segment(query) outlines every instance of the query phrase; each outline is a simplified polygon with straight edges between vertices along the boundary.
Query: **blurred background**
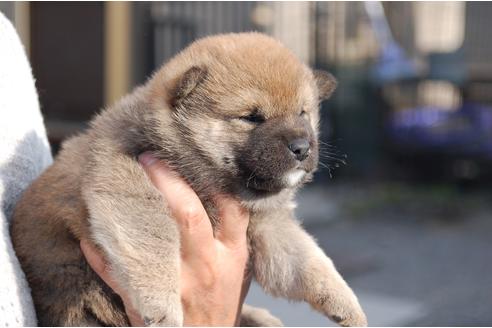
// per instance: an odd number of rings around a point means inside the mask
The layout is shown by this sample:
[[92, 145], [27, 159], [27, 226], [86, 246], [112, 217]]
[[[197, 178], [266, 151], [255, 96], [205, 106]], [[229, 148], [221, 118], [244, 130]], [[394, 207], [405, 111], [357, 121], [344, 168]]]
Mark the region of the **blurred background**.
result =
[[[333, 98], [323, 104], [321, 130], [325, 151], [320, 169], [314, 181], [299, 194], [298, 215], [358, 294], [372, 326], [492, 326], [492, 128], [492, 44], [490, 34], [492, 3], [483, 2], [119, 2], [0, 2], [0, 8], [15, 24], [30, 58], [53, 151], [57, 151], [63, 139], [83, 129], [92, 115], [144, 81], [158, 67], [190, 42], [205, 35], [228, 32], [261, 31], [280, 39], [311, 67], [330, 70], [340, 82]], [[323, 326], [329, 323], [304, 305], [271, 298], [253, 284], [248, 303], [267, 307], [288, 325]], [[348, 156], [347, 164], [337, 169], [329, 158], [334, 149]]]

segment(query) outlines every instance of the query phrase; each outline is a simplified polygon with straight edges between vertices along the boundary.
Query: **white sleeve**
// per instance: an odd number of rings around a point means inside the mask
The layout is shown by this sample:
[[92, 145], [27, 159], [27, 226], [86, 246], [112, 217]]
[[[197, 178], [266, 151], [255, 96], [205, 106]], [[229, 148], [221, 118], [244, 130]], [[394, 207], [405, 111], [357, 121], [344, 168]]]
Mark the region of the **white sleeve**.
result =
[[0, 326], [36, 326], [37, 322], [29, 288], [13, 249], [9, 233], [9, 225], [14, 205], [24, 190], [52, 161], [51, 153], [39, 107], [38, 99], [30, 66], [18, 36], [10, 22], [0, 12], [0, 207]]

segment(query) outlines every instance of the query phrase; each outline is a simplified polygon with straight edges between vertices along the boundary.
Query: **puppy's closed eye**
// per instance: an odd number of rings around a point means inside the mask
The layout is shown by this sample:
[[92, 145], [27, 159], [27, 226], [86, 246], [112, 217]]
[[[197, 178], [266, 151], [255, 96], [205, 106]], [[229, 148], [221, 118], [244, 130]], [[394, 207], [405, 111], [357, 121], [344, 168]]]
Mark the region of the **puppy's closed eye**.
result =
[[255, 109], [248, 115], [240, 117], [241, 119], [250, 123], [259, 124], [260, 124], [266, 121], [265, 120], [264, 116], [260, 114], [258, 109]]

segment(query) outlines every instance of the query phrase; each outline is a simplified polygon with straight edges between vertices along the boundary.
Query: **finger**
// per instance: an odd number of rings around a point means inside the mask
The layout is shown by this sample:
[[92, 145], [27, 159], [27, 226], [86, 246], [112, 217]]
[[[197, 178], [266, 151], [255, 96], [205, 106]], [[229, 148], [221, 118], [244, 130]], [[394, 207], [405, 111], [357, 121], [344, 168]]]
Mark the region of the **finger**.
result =
[[80, 240], [80, 247], [89, 265], [108, 286], [121, 296], [119, 287], [118, 285], [111, 276], [110, 269], [105, 260], [104, 257], [96, 247], [90, 242], [84, 239]]
[[211, 223], [205, 210], [199, 198], [189, 185], [166, 165], [148, 153], [144, 153], [139, 156], [139, 160], [154, 186], [159, 190], [166, 201], [172, 216], [178, 224], [181, 234], [181, 242], [182, 252], [184, 257], [193, 256], [202, 257], [203, 253], [214, 241], [213, 233]]
[[216, 197], [216, 203], [219, 211], [220, 227], [216, 235], [221, 242], [229, 246], [236, 246], [234, 245], [242, 246], [246, 239], [246, 235], [249, 222], [249, 212], [236, 200], [228, 196], [221, 195]]

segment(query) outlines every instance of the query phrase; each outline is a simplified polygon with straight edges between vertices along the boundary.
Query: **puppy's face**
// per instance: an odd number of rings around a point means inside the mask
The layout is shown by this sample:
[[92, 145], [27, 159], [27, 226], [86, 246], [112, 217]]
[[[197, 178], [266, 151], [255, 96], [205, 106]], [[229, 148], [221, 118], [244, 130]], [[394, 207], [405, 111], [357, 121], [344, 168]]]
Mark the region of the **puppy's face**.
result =
[[242, 38], [236, 34], [228, 40], [207, 39], [208, 43], [199, 48], [194, 55], [200, 60], [200, 49], [204, 58], [185, 70], [173, 83], [169, 100], [173, 113], [174, 124], [180, 129], [188, 147], [209, 166], [222, 181], [232, 181], [235, 187], [258, 196], [277, 193], [286, 188], [295, 188], [310, 178], [318, 164], [318, 146], [317, 133], [319, 101], [329, 96], [335, 87], [335, 81], [330, 74], [322, 72], [314, 73], [277, 42], [265, 36], [247, 34]]

